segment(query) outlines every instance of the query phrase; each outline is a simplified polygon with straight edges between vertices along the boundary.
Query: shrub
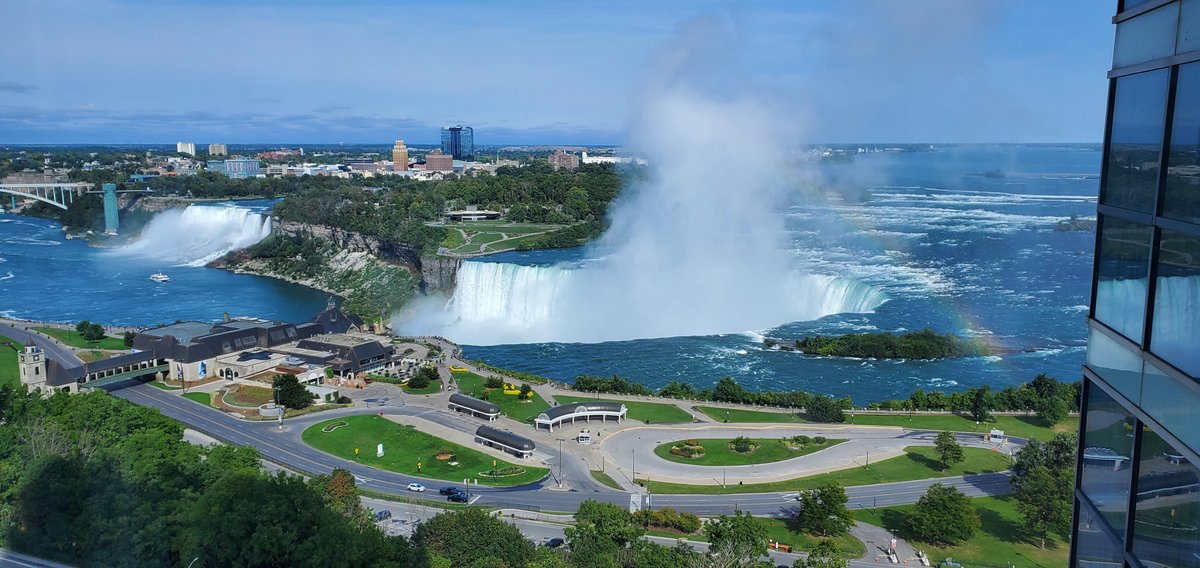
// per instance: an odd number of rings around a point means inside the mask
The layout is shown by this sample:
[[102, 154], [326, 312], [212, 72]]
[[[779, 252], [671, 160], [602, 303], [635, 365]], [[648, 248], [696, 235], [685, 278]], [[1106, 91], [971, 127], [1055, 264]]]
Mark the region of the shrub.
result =
[[822, 445], [826, 443], [827, 439], [823, 436], [816, 436], [811, 440], [817, 445]]
[[487, 377], [485, 380], [485, 387], [491, 389], [499, 389], [504, 388], [504, 383], [503, 379], [496, 377]]
[[676, 530], [689, 535], [699, 530], [701, 522], [698, 516], [692, 513], [677, 511], [671, 508], [665, 508], [660, 510], [654, 510], [642, 509], [633, 514], [635, 521], [645, 527], [651, 527]]
[[408, 383], [408, 387], [412, 389], [421, 389], [429, 387], [431, 382], [427, 375], [419, 372], [412, 377]]
[[793, 442], [797, 445], [802, 447], [806, 446], [812, 442], [812, 440], [809, 436], [805, 435], [798, 435], [793, 438]]
[[736, 452], [741, 453], [748, 453], [753, 451], [756, 447], [754, 441], [744, 436], [739, 436], [730, 443], [731, 448]]
[[696, 439], [688, 439], [683, 442], [684, 445], [693, 446], [700, 446], [700, 442]]

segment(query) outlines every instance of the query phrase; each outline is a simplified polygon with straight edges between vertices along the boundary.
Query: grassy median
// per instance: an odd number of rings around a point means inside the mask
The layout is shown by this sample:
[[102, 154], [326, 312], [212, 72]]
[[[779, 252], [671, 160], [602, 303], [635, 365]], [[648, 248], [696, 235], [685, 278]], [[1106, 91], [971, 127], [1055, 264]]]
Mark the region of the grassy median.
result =
[[[932, 448], [928, 446], [910, 446], [905, 449], [905, 455], [871, 463], [869, 467], [858, 467], [777, 482], [739, 485], [736, 477], [726, 477], [726, 488], [719, 485], [694, 485], [649, 481], [652, 493], [689, 494], [711, 494], [777, 492], [788, 492], [815, 488], [832, 481], [845, 486], [865, 485], [1006, 471], [1009, 466], [1009, 456], [996, 451], [979, 448], [963, 448], [965, 461], [943, 470]], [[714, 478], [720, 479], [721, 472], [714, 469]]]
[[627, 408], [627, 418], [650, 424], [689, 423], [694, 421], [691, 415], [674, 404], [626, 401], [562, 395], [558, 395], [554, 397], [560, 404], [567, 404], [579, 402], [617, 402], [625, 404]]
[[671, 453], [673, 447], [682, 444], [683, 440], [665, 443], [656, 447], [654, 451], [656, 455], [669, 461], [693, 465], [716, 466], [738, 466], [776, 462], [803, 456], [832, 447], [847, 440], [841, 439], [826, 439], [823, 444], [810, 443], [803, 448], [794, 450], [784, 444], [784, 440], [776, 438], [756, 438], [751, 441], [758, 446], [751, 452], [742, 455], [730, 447], [733, 439], [726, 438], [722, 439], [701, 439], [695, 440], [705, 451], [704, 456], [693, 458]]
[[[465, 479], [478, 479], [480, 484], [492, 486], [517, 486], [537, 481], [547, 476], [550, 470], [521, 463], [509, 462], [422, 432], [412, 427], [398, 424], [378, 415], [371, 414], [332, 419], [317, 423], [304, 431], [301, 437], [308, 445], [333, 455], [373, 467], [415, 476], [461, 483]], [[504, 472], [508, 468], [511, 474], [493, 478], [485, 474], [492, 471]], [[381, 458], [376, 456], [376, 448], [382, 442], [386, 453]], [[355, 448], [359, 448], [359, 455], [355, 456]], [[451, 459], [438, 459], [439, 455]]]
[[762, 411], [756, 411], [732, 408], [727, 408], [704, 406], [697, 406], [696, 409], [718, 422], [743, 423], [805, 423], [798, 413]]
[[65, 329], [46, 327], [36, 327], [32, 329], [54, 338], [63, 343], [69, 346], [77, 348], [85, 348], [109, 350], [117, 350], [124, 351], [129, 349], [124, 343], [123, 338], [111, 336], [107, 336], [100, 340], [96, 341], [88, 341], [83, 338], [81, 334], [71, 329]]

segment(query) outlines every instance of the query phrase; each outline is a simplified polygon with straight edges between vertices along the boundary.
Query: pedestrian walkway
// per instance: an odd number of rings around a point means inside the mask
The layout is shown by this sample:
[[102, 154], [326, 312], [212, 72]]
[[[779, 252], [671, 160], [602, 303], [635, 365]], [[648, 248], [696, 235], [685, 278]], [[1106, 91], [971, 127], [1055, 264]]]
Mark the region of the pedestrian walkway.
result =
[[892, 546], [891, 541], [895, 540], [895, 551], [898, 563], [907, 564], [911, 561], [916, 562], [917, 557], [914, 548], [905, 541], [898, 538], [886, 529], [862, 522], [856, 521], [850, 529], [850, 534], [864, 543], [867, 551], [860, 560], [884, 563], [890, 563], [889, 554]]

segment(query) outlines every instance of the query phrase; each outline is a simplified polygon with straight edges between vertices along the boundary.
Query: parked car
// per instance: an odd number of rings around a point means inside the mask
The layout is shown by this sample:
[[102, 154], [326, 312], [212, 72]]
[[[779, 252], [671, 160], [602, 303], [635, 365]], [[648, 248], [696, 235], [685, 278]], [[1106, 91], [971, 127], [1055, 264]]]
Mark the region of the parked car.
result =
[[447, 500], [451, 502], [460, 503], [467, 503], [469, 500], [466, 494], [461, 492], [456, 492], [448, 495]]
[[463, 491], [457, 487], [453, 486], [442, 487], [439, 491], [440, 495], [447, 496], [457, 493], [462, 493]]
[[392, 513], [388, 510], [382, 510], [375, 513], [375, 522], [381, 522], [388, 519], [392, 518]]
[[565, 543], [564, 539], [560, 538], [552, 538], [545, 543], [546, 548], [557, 548], [563, 546]]
[[407, 490], [415, 492], [423, 492], [427, 489], [424, 486], [418, 483], [411, 483], [407, 485]]

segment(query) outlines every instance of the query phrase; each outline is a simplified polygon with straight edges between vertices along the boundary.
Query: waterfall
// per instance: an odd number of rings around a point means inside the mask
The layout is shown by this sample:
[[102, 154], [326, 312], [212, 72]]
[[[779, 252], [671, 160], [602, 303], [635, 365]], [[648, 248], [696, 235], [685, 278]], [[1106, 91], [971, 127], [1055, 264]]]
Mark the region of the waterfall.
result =
[[812, 320], [834, 314], [870, 312], [888, 300], [885, 294], [875, 287], [853, 279], [794, 272], [777, 286], [757, 285], [750, 278], [745, 292], [730, 298], [705, 296], [693, 288], [655, 290], [638, 286], [639, 294], [624, 294], [625, 287], [613, 286], [613, 272], [600, 265], [574, 268], [468, 261], [461, 264], [453, 297], [441, 305], [418, 307], [399, 323], [404, 332], [446, 334], [463, 342], [477, 344], [524, 343], [545, 341], [568, 342], [590, 342], [725, 333], [771, 328], [788, 322]]
[[175, 265], [202, 266], [231, 251], [250, 246], [264, 239], [271, 231], [270, 217], [242, 207], [225, 206], [191, 205], [183, 209], [171, 209], [158, 214], [149, 222], [136, 240], [117, 250], [116, 254], [141, 257], [164, 261]]

